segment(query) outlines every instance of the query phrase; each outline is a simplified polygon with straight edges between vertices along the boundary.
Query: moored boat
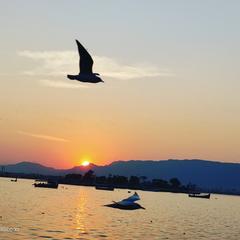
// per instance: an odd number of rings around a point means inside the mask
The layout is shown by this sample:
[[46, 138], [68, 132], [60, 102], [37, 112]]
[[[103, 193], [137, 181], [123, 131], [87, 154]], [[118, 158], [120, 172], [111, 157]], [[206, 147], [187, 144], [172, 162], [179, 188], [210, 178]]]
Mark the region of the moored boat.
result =
[[34, 184], [32, 184], [36, 187], [49, 188], [56, 188], [54, 189], [58, 188], [58, 183], [56, 181], [46, 180], [36, 180]]
[[97, 185], [96, 184], [95, 189], [100, 190], [114, 191], [114, 187], [109, 185]]
[[187, 196], [191, 197], [200, 198], [210, 199], [210, 195], [212, 194], [208, 193], [191, 193]]

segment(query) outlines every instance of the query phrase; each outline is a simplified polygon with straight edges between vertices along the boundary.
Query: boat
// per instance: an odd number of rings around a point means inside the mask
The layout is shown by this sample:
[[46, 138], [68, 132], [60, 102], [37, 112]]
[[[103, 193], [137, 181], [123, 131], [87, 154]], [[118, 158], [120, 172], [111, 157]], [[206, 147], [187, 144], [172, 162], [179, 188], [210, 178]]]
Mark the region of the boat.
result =
[[109, 185], [97, 185], [96, 184], [95, 189], [100, 190], [114, 191], [114, 187]]
[[13, 179], [11, 179], [11, 182], [17, 182], [17, 178]]
[[191, 193], [187, 196], [191, 197], [200, 198], [210, 199], [210, 195], [212, 194], [208, 193]]
[[58, 188], [58, 183], [56, 181], [46, 180], [36, 180], [34, 184], [32, 184], [36, 187], [49, 188], [56, 188], [54, 189]]

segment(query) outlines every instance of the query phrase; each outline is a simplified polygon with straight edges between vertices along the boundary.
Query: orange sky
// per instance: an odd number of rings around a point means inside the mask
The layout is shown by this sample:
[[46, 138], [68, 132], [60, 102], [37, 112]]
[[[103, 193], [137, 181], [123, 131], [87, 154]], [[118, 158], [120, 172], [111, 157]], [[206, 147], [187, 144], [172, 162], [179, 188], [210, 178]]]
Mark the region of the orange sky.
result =
[[[181, 4], [177, 1], [173, 4], [154, 0], [151, 5], [143, 2], [134, 1], [115, 4], [79, 2], [70, 7], [67, 1], [62, 1], [56, 9], [54, 4], [45, 1], [36, 3], [27, 0], [21, 8], [16, 1], [0, 3], [0, 9], [4, 9], [0, 26], [2, 31], [0, 65], [0, 163], [12, 163], [22, 161], [32, 161], [60, 168], [72, 167], [87, 159], [96, 164], [106, 164], [116, 160], [145, 159], [195, 158], [234, 162], [240, 162], [240, 131], [239, 124], [240, 120], [239, 43], [240, 37], [238, 3], [226, 4], [220, 2], [217, 9], [213, 3], [195, 3]], [[94, 57], [94, 72], [99, 72], [106, 83], [95, 85], [85, 84], [68, 80], [65, 75], [78, 73], [78, 60], [74, 38], [79, 39]]]

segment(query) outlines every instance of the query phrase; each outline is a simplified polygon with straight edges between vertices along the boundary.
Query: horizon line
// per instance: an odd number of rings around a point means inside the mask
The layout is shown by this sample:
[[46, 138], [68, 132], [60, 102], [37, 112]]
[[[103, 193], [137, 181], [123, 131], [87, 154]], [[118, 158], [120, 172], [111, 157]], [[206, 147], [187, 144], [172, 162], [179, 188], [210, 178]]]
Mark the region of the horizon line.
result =
[[[144, 160], [140, 159], [119, 160], [116, 160], [104, 165], [98, 165], [94, 163], [90, 162], [90, 165], [94, 165], [98, 167], [103, 167], [108, 166], [116, 162], [129, 162], [133, 161], [144, 162], [152, 162], [171, 161], [202, 161], [215, 163], [232, 164], [240, 164], [240, 162], [227, 162], [219, 160], [201, 159], [196, 158], [188, 159], [175, 159], [171, 158], [169, 159], [152, 160], [148, 159]], [[72, 167], [68, 168], [57, 168], [54, 166], [49, 166], [42, 163], [37, 162], [33, 161], [18, 161], [20, 162], [10, 163], [6, 163], [0, 164], [1, 167], [9, 165], [14, 165], [22, 163], [27, 163], [38, 164], [45, 167], [50, 168], [52, 168], [58, 170], [67, 170], [76, 167], [84, 167], [81, 165], [73, 165]], [[84, 168], [86, 168], [85, 166]]]

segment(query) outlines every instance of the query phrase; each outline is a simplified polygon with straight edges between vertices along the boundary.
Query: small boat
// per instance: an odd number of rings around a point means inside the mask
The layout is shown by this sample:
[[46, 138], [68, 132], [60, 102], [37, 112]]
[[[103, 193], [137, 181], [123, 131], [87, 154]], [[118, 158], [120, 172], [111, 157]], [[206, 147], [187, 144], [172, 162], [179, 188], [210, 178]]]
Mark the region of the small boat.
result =
[[95, 189], [100, 190], [114, 191], [114, 187], [109, 185], [97, 185], [96, 184]]
[[58, 183], [56, 181], [46, 180], [36, 180], [34, 184], [32, 184], [36, 187], [49, 188], [56, 188], [54, 189], [58, 188]]
[[191, 193], [187, 196], [191, 197], [200, 198], [210, 199], [210, 195], [212, 194], [208, 193]]
[[17, 182], [17, 178], [13, 179], [11, 179], [11, 182]]

